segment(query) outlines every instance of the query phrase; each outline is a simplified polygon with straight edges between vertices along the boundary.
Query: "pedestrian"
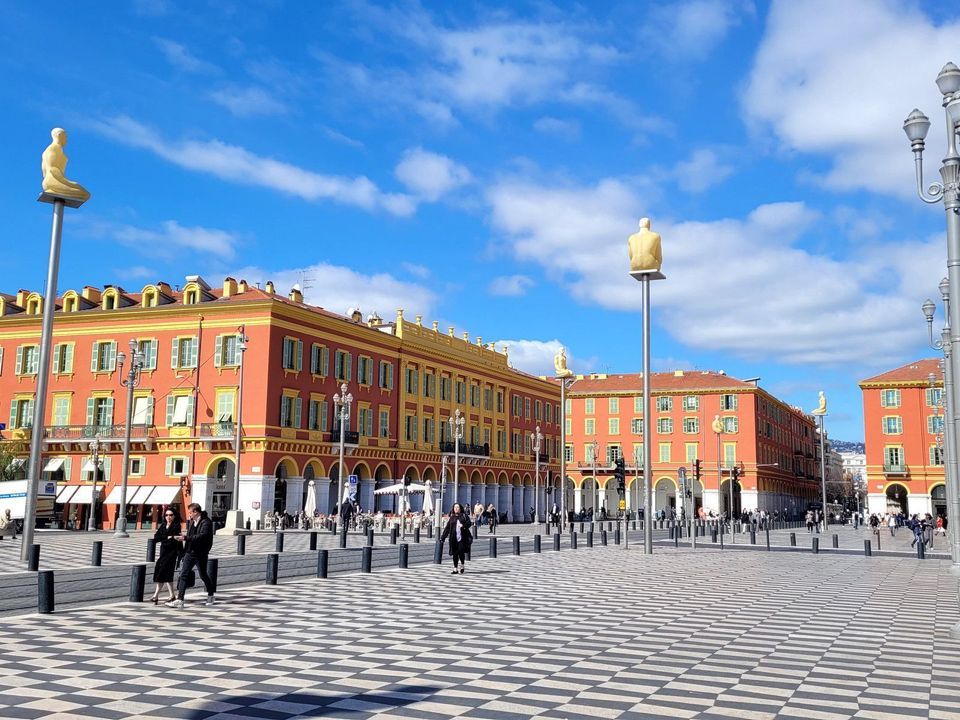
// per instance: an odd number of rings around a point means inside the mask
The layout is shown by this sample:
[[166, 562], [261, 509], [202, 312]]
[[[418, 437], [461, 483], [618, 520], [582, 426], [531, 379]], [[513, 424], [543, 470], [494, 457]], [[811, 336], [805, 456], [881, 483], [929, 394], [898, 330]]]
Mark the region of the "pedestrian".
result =
[[183, 546], [178, 537], [181, 533], [181, 523], [172, 505], [164, 511], [164, 519], [155, 533], [154, 540], [160, 547], [159, 554], [155, 563], [153, 578], [155, 585], [155, 590], [150, 600], [156, 605], [159, 601], [159, 596], [162, 585], [166, 587], [168, 594], [167, 603], [176, 600], [176, 595], [173, 582], [176, 564], [183, 551]]
[[943, 521], [943, 515], [938, 515], [936, 519], [936, 527], [935, 534], [944, 535], [945, 537], [946, 533]]
[[211, 520], [198, 503], [191, 503], [188, 507], [189, 518], [186, 528], [186, 532], [179, 535], [178, 539], [184, 543], [184, 552], [181, 560], [177, 599], [166, 603], [170, 607], [183, 608], [189, 575], [195, 566], [207, 592], [206, 605], [214, 605], [214, 589], [213, 584], [207, 573], [207, 561], [213, 542], [213, 526]]
[[485, 511], [483, 504], [478, 500], [473, 509], [473, 520], [475, 525], [479, 528], [480, 525], [482, 525]]
[[889, 514], [887, 523], [891, 536], [895, 536], [896, 529], [897, 525], [897, 518], [893, 514]]
[[485, 513], [489, 527], [488, 534], [492, 534], [495, 533], [495, 529], [498, 521], [497, 511], [494, 505], [491, 502], [487, 507]]
[[471, 522], [460, 503], [455, 503], [450, 513], [448, 520], [439, 540], [441, 544], [449, 537], [449, 550], [454, 566], [453, 574], [463, 574], [465, 570], [465, 556], [469, 552], [472, 541], [472, 536], [470, 532]]

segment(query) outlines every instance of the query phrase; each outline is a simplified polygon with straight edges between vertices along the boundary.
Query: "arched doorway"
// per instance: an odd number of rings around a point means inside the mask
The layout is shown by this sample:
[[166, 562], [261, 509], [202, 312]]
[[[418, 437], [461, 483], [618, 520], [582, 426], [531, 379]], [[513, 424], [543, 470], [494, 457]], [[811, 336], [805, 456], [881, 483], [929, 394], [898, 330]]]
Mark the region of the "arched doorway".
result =
[[[395, 504], [396, 496], [392, 495], [374, 495], [374, 512], [395, 512]], [[374, 476], [374, 488], [377, 489], [388, 486], [392, 483], [391, 475], [388, 465], [382, 464], [377, 467]]]
[[947, 511], [947, 505], [945, 485], [944, 484], [940, 484], [931, 489], [931, 503], [934, 517], [942, 516], [946, 519]]
[[661, 478], [655, 485], [654, 509], [657, 513], [664, 511], [667, 518], [671, 516], [672, 511], [676, 510], [676, 483], [670, 478]]
[[232, 508], [233, 493], [234, 461], [228, 458], [221, 458], [213, 464], [209, 465], [207, 471], [208, 487], [212, 487], [209, 514], [215, 528], [222, 528], [226, 523], [227, 513]]
[[286, 507], [287, 479], [287, 470], [285, 464], [282, 462], [277, 465], [275, 476], [275, 485], [273, 509], [275, 513], [281, 513], [285, 511]]
[[[731, 506], [730, 479], [726, 479], [721, 483], [720, 490], [720, 507], [727, 517], [731, 517]], [[741, 514], [741, 486], [739, 482], [734, 482], [733, 486], [732, 503], [732, 514], [735, 516]]]
[[893, 483], [887, 487], [885, 492], [886, 500], [887, 512], [893, 514], [902, 513], [909, 516], [908, 495], [908, 491], [906, 487], [898, 483]]

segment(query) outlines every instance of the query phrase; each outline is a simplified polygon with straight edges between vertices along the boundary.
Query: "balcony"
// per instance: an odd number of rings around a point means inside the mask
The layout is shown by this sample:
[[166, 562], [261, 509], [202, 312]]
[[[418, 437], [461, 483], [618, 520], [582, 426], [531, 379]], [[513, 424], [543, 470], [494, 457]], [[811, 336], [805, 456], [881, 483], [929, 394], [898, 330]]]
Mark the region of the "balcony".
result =
[[884, 473], [890, 475], [907, 475], [907, 469], [905, 465], [898, 463], [884, 463]]
[[231, 421], [222, 421], [213, 423], [201, 423], [199, 430], [199, 437], [202, 439], [233, 439], [236, 434], [236, 425]]
[[[45, 442], [52, 443], [88, 442], [95, 437], [105, 441], [114, 442], [121, 442], [125, 439], [126, 424], [112, 424], [110, 425], [81, 425], [47, 426], [44, 431]], [[131, 425], [131, 441], [152, 441], [156, 436], [156, 429], [154, 425]]]
[[440, 453], [453, 454], [458, 451], [460, 456], [490, 457], [489, 444], [477, 444], [460, 442], [458, 450], [454, 441], [442, 441], [439, 443]]
[[[359, 445], [359, 441], [360, 435], [358, 431], [348, 431], [343, 432], [343, 441], [344, 445]], [[334, 429], [331, 434], [331, 441], [336, 444], [340, 443], [341, 430], [337, 429]]]

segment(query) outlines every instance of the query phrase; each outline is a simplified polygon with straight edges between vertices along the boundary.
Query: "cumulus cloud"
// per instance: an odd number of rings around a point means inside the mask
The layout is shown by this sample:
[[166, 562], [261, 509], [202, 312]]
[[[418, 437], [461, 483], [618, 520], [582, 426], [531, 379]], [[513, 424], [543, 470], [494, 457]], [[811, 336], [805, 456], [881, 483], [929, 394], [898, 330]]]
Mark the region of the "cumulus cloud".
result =
[[534, 129], [541, 133], [552, 135], [568, 140], [574, 140], [580, 137], [580, 125], [578, 121], [574, 120], [564, 120], [553, 117], [546, 116], [538, 119], [534, 122]]
[[243, 117], [284, 114], [288, 110], [285, 105], [264, 89], [257, 87], [228, 86], [212, 92], [210, 96], [213, 101], [230, 111], [234, 116]]
[[409, 195], [383, 192], [366, 176], [350, 177], [322, 174], [285, 162], [257, 155], [246, 149], [217, 140], [168, 140], [150, 128], [125, 115], [93, 123], [93, 128], [105, 136], [127, 145], [149, 151], [180, 167], [209, 174], [230, 182], [269, 188], [310, 201], [329, 200], [371, 211], [380, 210], [399, 216], [409, 216], [415, 212], [417, 200]]
[[829, 170], [813, 177], [828, 188], [844, 190], [863, 189], [907, 197], [916, 192], [909, 146], [900, 126], [911, 109], [918, 106], [935, 119], [933, 136], [937, 159], [943, 136], [935, 130], [942, 126], [941, 97], [933, 81], [944, 62], [956, 54], [960, 22], [936, 22], [913, 3], [866, 0], [791, 0], [772, 3], [764, 36], [757, 51], [742, 100], [742, 114], [754, 127], [769, 130], [785, 151], [820, 154], [831, 163]]
[[[863, 244], [844, 259], [803, 249], [801, 240], [836, 228], [814, 210], [799, 202], [760, 205], [745, 217], [702, 222], [658, 222], [653, 226], [664, 238], [664, 270], [669, 280], [655, 285], [655, 321], [690, 348], [726, 351], [747, 359], [773, 359], [787, 363], [832, 364], [864, 361], [867, 350], [875, 361], [897, 361], [917, 335], [917, 308], [928, 293], [929, 278], [941, 275], [942, 240], [927, 238]], [[492, 223], [516, 258], [539, 264], [581, 301], [611, 309], [640, 311], [640, 291], [628, 274], [627, 235], [635, 229], [638, 216], [649, 213], [650, 203], [638, 190], [620, 179], [606, 179], [592, 186], [551, 186], [513, 180], [497, 184], [489, 193]]]
[[418, 147], [406, 151], [395, 170], [395, 176], [412, 194], [429, 201], [434, 201], [471, 181], [471, 175], [467, 169], [446, 156], [430, 152]]
[[[508, 349], [509, 364], [514, 368], [533, 375], [540, 375], [553, 376], [555, 372], [553, 361], [563, 344], [560, 340], [556, 339], [546, 341], [525, 339], [503, 339], [495, 342], [498, 349], [505, 345]], [[588, 372], [581, 361], [572, 355], [567, 349], [567, 366], [576, 372]]]
[[154, 42], [169, 64], [185, 72], [197, 74], [216, 74], [220, 72], [219, 68], [215, 65], [199, 58], [190, 51], [184, 44], [166, 38], [154, 37]]
[[133, 248], [145, 256], [170, 259], [178, 255], [183, 249], [225, 260], [231, 260], [236, 255], [236, 247], [241, 240], [234, 234], [220, 229], [197, 226], [185, 226], [174, 220], [167, 220], [154, 227], [146, 227], [103, 220], [87, 219], [81, 225], [81, 231], [92, 237], [101, 238], [108, 238]]
[[503, 296], [521, 296], [525, 294], [528, 289], [534, 285], [534, 281], [530, 277], [523, 275], [518, 274], [507, 276], [501, 276], [493, 279], [490, 284], [488, 290], [492, 295]]
[[734, 173], [734, 165], [722, 159], [716, 150], [705, 148], [694, 150], [688, 159], [679, 162], [675, 165], [670, 174], [682, 190], [692, 193], [700, 193], [722, 183]]
[[678, 3], [669, 3], [658, 6], [651, 14], [647, 36], [664, 56], [675, 59], [698, 60], [708, 57], [733, 27], [738, 23], [741, 12], [752, 9], [751, 4], [730, 0], [688, 0]]

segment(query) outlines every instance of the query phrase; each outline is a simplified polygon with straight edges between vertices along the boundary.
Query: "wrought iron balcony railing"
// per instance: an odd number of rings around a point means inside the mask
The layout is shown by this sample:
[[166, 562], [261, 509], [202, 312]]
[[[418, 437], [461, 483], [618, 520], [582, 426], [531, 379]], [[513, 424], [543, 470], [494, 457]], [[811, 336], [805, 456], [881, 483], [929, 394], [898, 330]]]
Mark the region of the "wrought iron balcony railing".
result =
[[199, 430], [199, 437], [204, 438], [234, 438], [236, 434], [236, 426], [234, 422], [230, 421], [228, 422], [222, 421], [213, 423], [201, 423]]
[[906, 474], [906, 466], [902, 464], [884, 463], [884, 472], [891, 474]]
[[[485, 457], [489, 457], [490, 453], [490, 448], [488, 443], [478, 444], [459, 442], [459, 454]], [[441, 453], [455, 453], [455, 441], [441, 441], [439, 445]]]
[[[117, 440], [123, 440], [125, 436], [126, 424], [111, 424], [109, 425], [78, 425], [46, 426], [44, 436], [48, 441], [67, 440], [89, 440], [95, 437], [102, 439]], [[155, 425], [133, 424], [131, 428], [131, 439], [138, 440], [156, 437], [156, 429]]]
[[[345, 431], [343, 434], [343, 441], [345, 445], [358, 445], [360, 436], [358, 431]], [[340, 429], [334, 429], [331, 435], [332, 442], [339, 444], [340, 440]]]

